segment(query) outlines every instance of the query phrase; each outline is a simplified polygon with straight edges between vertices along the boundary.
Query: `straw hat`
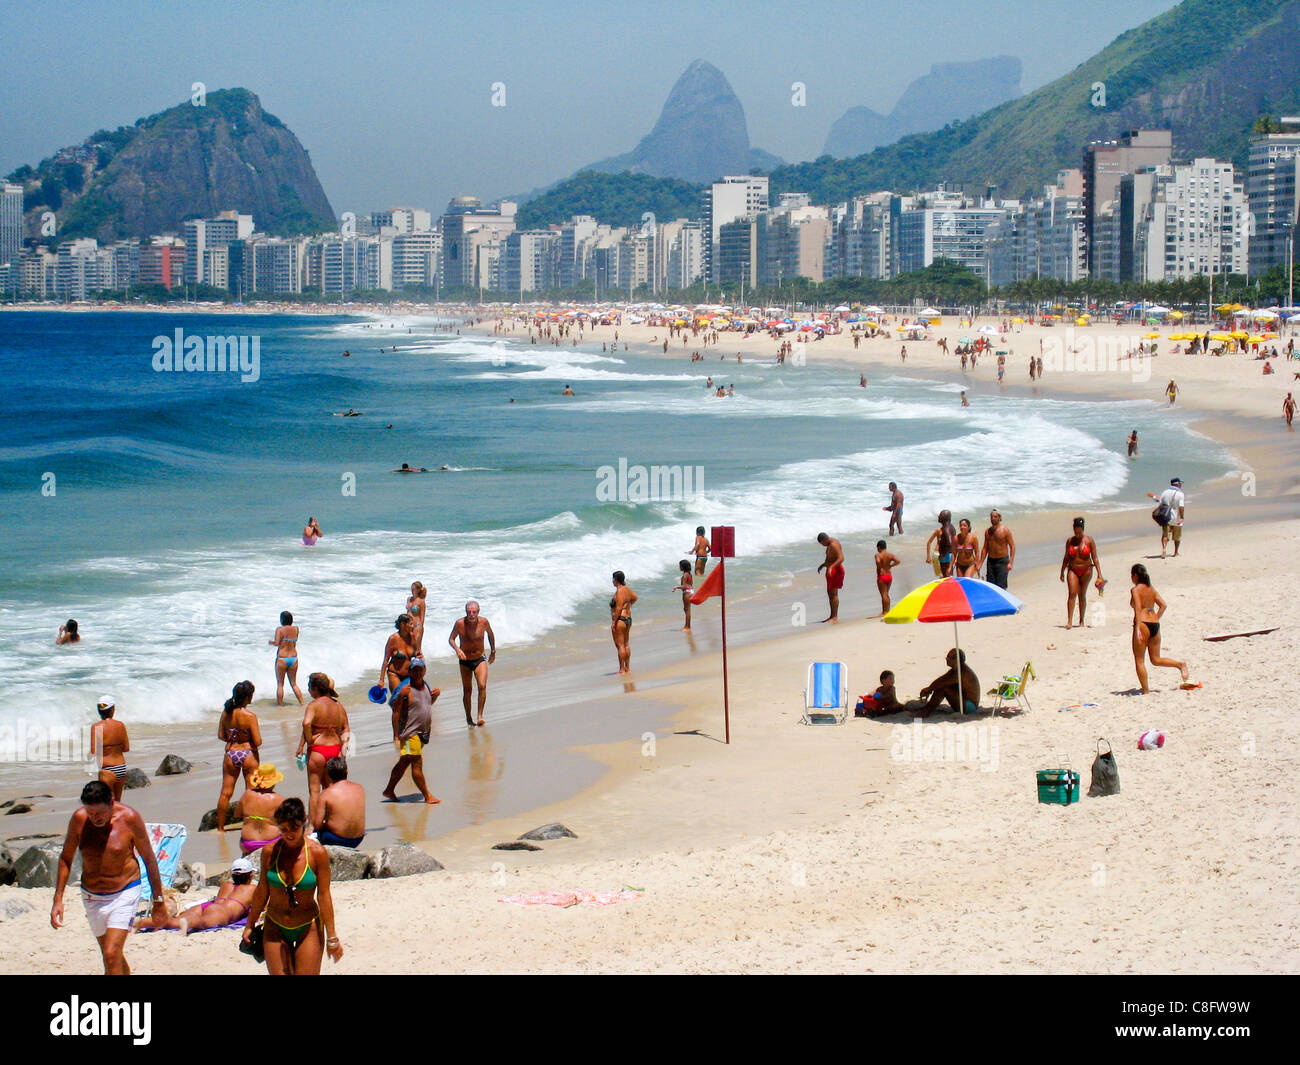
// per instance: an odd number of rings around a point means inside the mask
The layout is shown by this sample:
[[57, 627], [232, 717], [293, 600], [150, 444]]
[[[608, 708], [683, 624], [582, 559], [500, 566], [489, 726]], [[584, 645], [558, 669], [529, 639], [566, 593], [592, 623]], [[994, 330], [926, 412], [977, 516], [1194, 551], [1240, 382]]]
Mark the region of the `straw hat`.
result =
[[259, 765], [258, 769], [254, 771], [250, 779], [250, 786], [259, 789], [271, 788], [285, 779], [284, 774], [278, 770], [274, 764], [264, 762]]

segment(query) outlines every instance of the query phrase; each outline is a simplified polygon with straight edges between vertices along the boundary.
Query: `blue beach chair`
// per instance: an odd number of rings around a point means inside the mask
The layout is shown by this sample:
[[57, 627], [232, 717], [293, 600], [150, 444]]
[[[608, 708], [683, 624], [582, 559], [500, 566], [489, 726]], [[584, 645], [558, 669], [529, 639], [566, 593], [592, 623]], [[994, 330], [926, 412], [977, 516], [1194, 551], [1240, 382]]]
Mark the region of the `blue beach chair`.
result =
[[807, 686], [804, 690], [805, 707], [800, 723], [809, 724], [844, 724], [849, 713], [848, 696], [848, 667], [842, 662], [814, 662], [808, 667]]
[[[146, 823], [146, 828], [158, 862], [160, 876], [164, 890], [170, 888], [177, 872], [181, 854], [188, 833], [185, 825], [175, 824]], [[153, 899], [151, 886], [142, 866], [141, 870], [143, 883], [141, 902], [149, 902]]]

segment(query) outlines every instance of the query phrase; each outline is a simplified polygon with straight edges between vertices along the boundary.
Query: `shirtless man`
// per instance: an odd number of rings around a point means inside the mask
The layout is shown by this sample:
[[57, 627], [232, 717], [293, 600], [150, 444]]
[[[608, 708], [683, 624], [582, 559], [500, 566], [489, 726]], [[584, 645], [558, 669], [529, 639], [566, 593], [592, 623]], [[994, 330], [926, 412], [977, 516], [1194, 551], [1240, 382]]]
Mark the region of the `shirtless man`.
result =
[[903, 535], [902, 521], [903, 503], [904, 496], [893, 481], [888, 483], [892, 502], [881, 509], [891, 513], [888, 535]]
[[702, 525], [696, 528], [695, 541], [692, 549], [695, 559], [694, 575], [699, 576], [704, 574], [706, 565], [711, 549], [709, 541], [705, 536], [705, 529]]
[[124, 725], [114, 719], [116, 701], [110, 696], [104, 695], [98, 701], [97, 708], [101, 720], [91, 727], [91, 752], [99, 766], [98, 779], [109, 787], [114, 802], [120, 802], [125, 783], [126, 768], [124, 754], [130, 749], [127, 731]]
[[365, 792], [362, 786], [348, 780], [348, 769], [346, 759], [338, 755], [325, 762], [325, 773], [330, 783], [321, 791], [312, 821], [321, 845], [358, 848], [365, 836]]
[[612, 576], [615, 591], [610, 600], [611, 622], [611, 635], [616, 648], [619, 665], [618, 674], [630, 673], [630, 645], [631, 607], [639, 598], [626, 584], [625, 574], [621, 571], [615, 571]]
[[[456, 622], [447, 641], [458, 656], [463, 692], [463, 703], [467, 724], [471, 727], [485, 725], [484, 710], [486, 698], [488, 667], [495, 662], [495, 637], [489, 622], [480, 616], [480, 605], [472, 600], [465, 604], [465, 616]], [[472, 689], [476, 679], [478, 687], [478, 721], [473, 720], [470, 709]], [[485, 658], [483, 643], [485, 635], [489, 643], [489, 653]]]
[[926, 563], [932, 562], [932, 544], [938, 561], [937, 575], [945, 578], [952, 575], [954, 545], [956, 538], [956, 531], [951, 522], [951, 512], [945, 509], [937, 516], [938, 526], [928, 539], [926, 545]]
[[817, 542], [825, 548], [825, 560], [817, 569], [818, 574], [825, 570], [827, 591], [830, 613], [823, 622], [838, 623], [839, 591], [843, 586], [845, 576], [843, 551], [840, 542], [823, 532], [818, 534]]
[[[977, 710], [980, 697], [979, 678], [966, 663], [966, 653], [953, 648], [946, 656], [947, 671], [921, 690], [920, 697], [926, 700], [926, 704], [915, 716], [925, 718], [945, 702], [951, 710], [960, 713], [974, 714]], [[958, 662], [960, 662], [960, 676], [958, 670]]]
[[105, 975], [130, 975], [130, 969], [122, 953], [141, 891], [140, 859], [144, 864], [153, 893], [152, 918], [157, 925], [168, 918], [157, 860], [142, 818], [136, 810], [116, 802], [107, 784], [92, 780], [81, 790], [81, 805], [71, 817], [59, 863], [50, 921], [53, 928], [61, 928], [65, 919], [63, 898], [78, 849], [82, 855], [81, 888], [87, 919], [101, 949]]
[[1014, 565], [1015, 543], [1010, 529], [1002, 523], [1002, 517], [999, 511], [993, 510], [989, 514], [990, 526], [986, 531], [978, 565], [984, 571], [986, 580], [1004, 589], [1008, 587], [1008, 576]]
[[877, 587], [881, 598], [882, 610], [882, 616], [891, 609], [891, 600], [890, 591], [893, 577], [892, 570], [895, 566], [901, 564], [901, 560], [887, 550], [887, 542], [881, 539], [876, 545], [876, 553], [874, 557], [876, 568]]

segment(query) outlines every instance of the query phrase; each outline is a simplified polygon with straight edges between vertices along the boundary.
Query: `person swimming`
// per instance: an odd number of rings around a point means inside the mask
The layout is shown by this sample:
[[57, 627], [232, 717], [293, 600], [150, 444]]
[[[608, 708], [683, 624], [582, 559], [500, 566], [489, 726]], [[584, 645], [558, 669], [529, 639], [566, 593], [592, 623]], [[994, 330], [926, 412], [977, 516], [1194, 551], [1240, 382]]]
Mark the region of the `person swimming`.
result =
[[390, 471], [391, 472], [406, 474], [411, 473], [421, 473], [430, 472], [426, 467], [412, 467], [406, 463], [402, 463], [401, 467]]

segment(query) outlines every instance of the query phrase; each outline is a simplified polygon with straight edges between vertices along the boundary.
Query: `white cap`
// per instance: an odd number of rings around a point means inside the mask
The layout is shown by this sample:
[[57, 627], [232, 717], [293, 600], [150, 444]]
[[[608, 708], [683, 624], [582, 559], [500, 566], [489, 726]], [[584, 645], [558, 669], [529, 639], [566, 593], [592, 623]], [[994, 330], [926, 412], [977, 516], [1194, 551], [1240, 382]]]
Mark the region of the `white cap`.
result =
[[97, 702], [98, 709], [115, 708], [115, 701], [111, 695], [102, 695]]
[[245, 858], [241, 857], [236, 859], [232, 862], [230, 870], [232, 874], [254, 873], [254, 866], [252, 862]]

